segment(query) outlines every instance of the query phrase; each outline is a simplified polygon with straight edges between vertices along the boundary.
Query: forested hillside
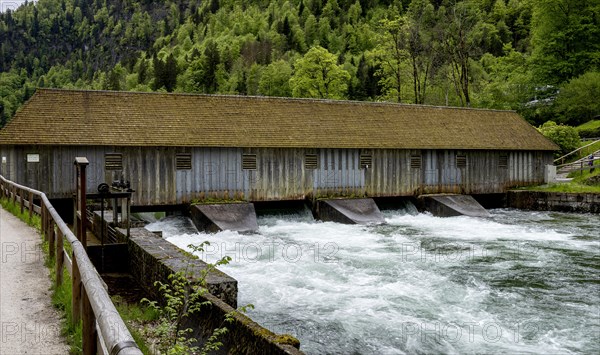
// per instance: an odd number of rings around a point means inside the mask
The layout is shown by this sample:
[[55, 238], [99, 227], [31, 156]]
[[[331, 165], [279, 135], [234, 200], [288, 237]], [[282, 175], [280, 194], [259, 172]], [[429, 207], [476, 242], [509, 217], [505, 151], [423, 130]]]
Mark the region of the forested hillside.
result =
[[585, 122], [600, 113], [600, 0], [219, 0], [40, 0], [0, 14], [0, 125], [4, 124], [37, 87], [49, 87], [144, 91], [159, 90], [187, 92], [327, 98], [495, 108], [518, 110], [535, 125], [551, 119], [574, 124]]

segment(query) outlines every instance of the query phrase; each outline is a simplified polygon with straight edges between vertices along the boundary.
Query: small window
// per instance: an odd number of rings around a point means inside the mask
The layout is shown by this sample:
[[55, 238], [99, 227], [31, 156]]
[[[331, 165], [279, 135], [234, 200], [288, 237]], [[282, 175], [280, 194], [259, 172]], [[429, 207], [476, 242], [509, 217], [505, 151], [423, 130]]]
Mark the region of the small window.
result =
[[422, 159], [420, 155], [412, 155], [410, 159], [410, 165], [411, 169], [421, 169], [422, 165]]
[[242, 157], [242, 169], [245, 170], [256, 170], [257, 168], [257, 158], [256, 154], [243, 154]]
[[123, 169], [122, 158], [122, 154], [118, 153], [109, 153], [105, 154], [105, 170], [121, 170]]
[[176, 157], [176, 169], [179, 170], [192, 170], [191, 154], [177, 154]]
[[498, 166], [501, 168], [507, 168], [508, 166], [508, 155], [506, 154], [500, 154], [499, 158], [499, 162]]
[[372, 167], [372, 155], [370, 154], [361, 154], [360, 157], [360, 168], [363, 169], [367, 169]]
[[317, 169], [318, 167], [318, 158], [317, 154], [306, 154], [305, 157], [305, 161], [304, 163], [305, 169]]
[[456, 167], [459, 168], [465, 168], [467, 165], [467, 159], [466, 155], [457, 155], [456, 158]]

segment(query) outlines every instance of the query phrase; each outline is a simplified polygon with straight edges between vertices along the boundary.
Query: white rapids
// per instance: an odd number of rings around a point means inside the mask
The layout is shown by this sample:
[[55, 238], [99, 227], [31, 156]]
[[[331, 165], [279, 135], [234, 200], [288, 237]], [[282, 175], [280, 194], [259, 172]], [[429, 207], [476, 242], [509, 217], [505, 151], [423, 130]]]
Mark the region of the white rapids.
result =
[[220, 268], [239, 281], [239, 305], [252, 304], [256, 307], [248, 314], [257, 322], [278, 333], [290, 333], [301, 340], [301, 349], [309, 354], [373, 354], [457, 353], [600, 353], [600, 216], [511, 210], [491, 210], [492, 217], [487, 219], [466, 217], [439, 218], [397, 210], [385, 212], [387, 224], [378, 226], [363, 226], [314, 221], [310, 213], [259, 217], [260, 234], [244, 235], [233, 232], [212, 234], [197, 233], [189, 228], [189, 220], [183, 217], [167, 218], [148, 225], [147, 229], [163, 231], [164, 238], [182, 248], [209, 240], [211, 244], [199, 257], [212, 263], [225, 255], [232, 257], [231, 263]]

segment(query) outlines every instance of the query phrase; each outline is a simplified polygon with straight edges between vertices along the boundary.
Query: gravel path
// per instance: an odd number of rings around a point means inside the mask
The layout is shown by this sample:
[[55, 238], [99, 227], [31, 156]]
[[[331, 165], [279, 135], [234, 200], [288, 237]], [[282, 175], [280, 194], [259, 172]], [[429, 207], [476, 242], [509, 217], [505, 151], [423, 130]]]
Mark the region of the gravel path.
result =
[[55, 354], [68, 354], [68, 348], [64, 339], [60, 334], [60, 314], [51, 306], [51, 297], [49, 271], [44, 265], [44, 257], [41, 247], [41, 236], [32, 228], [28, 226], [11, 214], [0, 207], [0, 355], [38, 354], [48, 355]]

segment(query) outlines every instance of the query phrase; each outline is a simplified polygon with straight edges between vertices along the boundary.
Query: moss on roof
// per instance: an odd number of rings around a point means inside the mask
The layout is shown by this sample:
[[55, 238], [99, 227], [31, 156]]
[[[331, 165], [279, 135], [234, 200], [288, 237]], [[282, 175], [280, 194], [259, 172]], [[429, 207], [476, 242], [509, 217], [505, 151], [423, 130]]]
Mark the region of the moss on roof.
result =
[[0, 144], [31, 145], [177, 146], [198, 147], [268, 147], [442, 149], [556, 150], [556, 146], [545, 138], [513, 111], [503, 111], [364, 102], [236, 96], [94, 91], [47, 89], [38, 89], [34, 95], [0, 132]]

